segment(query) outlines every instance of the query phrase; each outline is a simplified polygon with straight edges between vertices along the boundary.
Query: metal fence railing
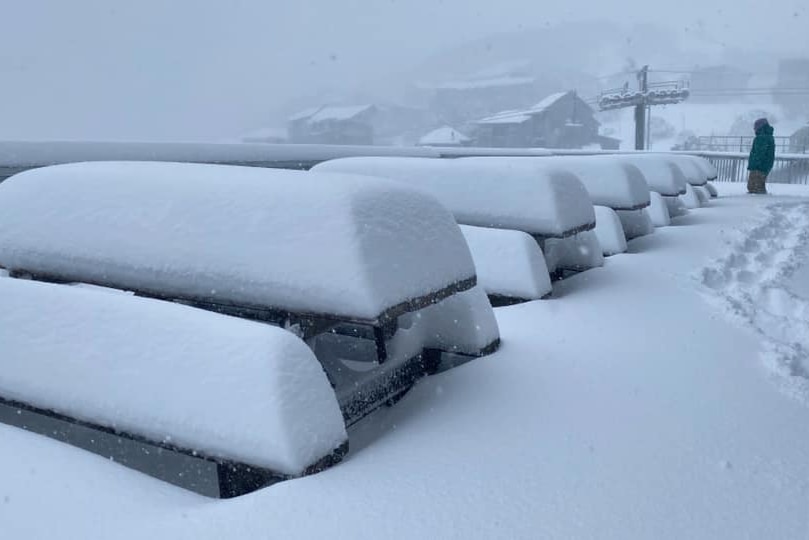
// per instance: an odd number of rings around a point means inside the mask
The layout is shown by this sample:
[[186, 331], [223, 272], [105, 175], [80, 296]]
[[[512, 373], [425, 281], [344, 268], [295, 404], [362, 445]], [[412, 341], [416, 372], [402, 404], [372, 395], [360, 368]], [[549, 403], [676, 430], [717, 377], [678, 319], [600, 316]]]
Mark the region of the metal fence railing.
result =
[[[774, 167], [768, 178], [768, 182], [794, 184], [809, 184], [809, 155], [793, 154], [776, 154]], [[742, 152], [697, 152], [696, 154], [706, 158], [714, 164], [718, 172], [717, 182], [746, 182], [748, 175], [747, 166], [749, 154]]]
[[[697, 146], [694, 150], [703, 151], [726, 152], [749, 152], [751, 148], [754, 136], [715, 136], [699, 136], [697, 139]], [[809, 153], [809, 142], [803, 140], [793, 139], [787, 136], [775, 136], [776, 153]]]

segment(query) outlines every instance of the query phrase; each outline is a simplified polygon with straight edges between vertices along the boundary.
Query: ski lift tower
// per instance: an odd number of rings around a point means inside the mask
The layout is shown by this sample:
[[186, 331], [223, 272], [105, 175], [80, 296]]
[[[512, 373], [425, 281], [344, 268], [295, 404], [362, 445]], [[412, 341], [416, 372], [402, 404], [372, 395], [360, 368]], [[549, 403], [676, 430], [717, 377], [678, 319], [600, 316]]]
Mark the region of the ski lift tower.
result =
[[688, 98], [690, 94], [687, 82], [682, 80], [648, 84], [649, 65], [646, 65], [637, 72], [638, 90], [630, 90], [627, 83], [622, 88], [604, 91], [600, 95], [598, 99], [598, 106], [601, 111], [635, 107], [635, 150], [644, 150], [647, 146], [648, 127], [647, 123], [649, 118], [648, 109], [655, 105], [677, 104]]

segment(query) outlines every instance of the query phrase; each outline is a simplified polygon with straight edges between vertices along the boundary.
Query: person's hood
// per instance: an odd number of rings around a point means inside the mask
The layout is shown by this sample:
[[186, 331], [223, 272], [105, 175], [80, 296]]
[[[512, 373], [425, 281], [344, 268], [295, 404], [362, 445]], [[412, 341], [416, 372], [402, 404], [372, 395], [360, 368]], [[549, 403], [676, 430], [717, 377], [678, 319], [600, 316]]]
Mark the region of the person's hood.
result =
[[769, 124], [764, 124], [755, 131], [756, 135], [773, 135], [774, 131], [773, 127]]

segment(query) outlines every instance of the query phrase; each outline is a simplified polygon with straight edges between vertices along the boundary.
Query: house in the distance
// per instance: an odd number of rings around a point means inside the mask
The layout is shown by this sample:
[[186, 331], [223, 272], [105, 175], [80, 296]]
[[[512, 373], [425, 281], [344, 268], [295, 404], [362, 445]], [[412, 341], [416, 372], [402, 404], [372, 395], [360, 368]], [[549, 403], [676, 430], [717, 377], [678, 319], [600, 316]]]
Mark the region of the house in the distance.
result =
[[419, 139], [418, 146], [441, 146], [448, 147], [466, 146], [473, 142], [471, 138], [449, 126], [444, 126], [428, 133]]
[[475, 146], [494, 147], [582, 148], [589, 145], [600, 143], [598, 131], [599, 123], [594, 117], [594, 110], [573, 91], [552, 94], [528, 109], [505, 111], [473, 122], [473, 137]]
[[374, 141], [373, 119], [376, 113], [376, 106], [369, 104], [364, 105], [352, 105], [340, 106], [326, 105], [312, 108], [299, 112], [288, 119], [288, 130], [290, 142], [295, 143], [372, 145]]

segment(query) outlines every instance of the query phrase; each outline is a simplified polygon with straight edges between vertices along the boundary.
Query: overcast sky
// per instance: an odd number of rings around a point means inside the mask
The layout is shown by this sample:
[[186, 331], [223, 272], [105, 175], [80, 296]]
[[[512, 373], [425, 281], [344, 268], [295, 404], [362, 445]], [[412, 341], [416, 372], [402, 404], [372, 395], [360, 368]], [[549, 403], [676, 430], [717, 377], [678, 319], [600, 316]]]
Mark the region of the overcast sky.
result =
[[693, 42], [809, 56], [809, 2], [805, 0], [697, 0], [616, 2], [612, 1], [545, 2], [538, 0], [74, 0], [5, 0], [0, 37], [0, 139], [198, 139], [224, 137], [266, 123], [264, 117], [281, 103], [319, 87], [359, 86], [408, 70], [432, 54], [461, 43], [495, 33], [537, 28], [571, 21], [596, 19], [623, 23], [650, 22], [671, 27], [685, 44], [696, 35]]

